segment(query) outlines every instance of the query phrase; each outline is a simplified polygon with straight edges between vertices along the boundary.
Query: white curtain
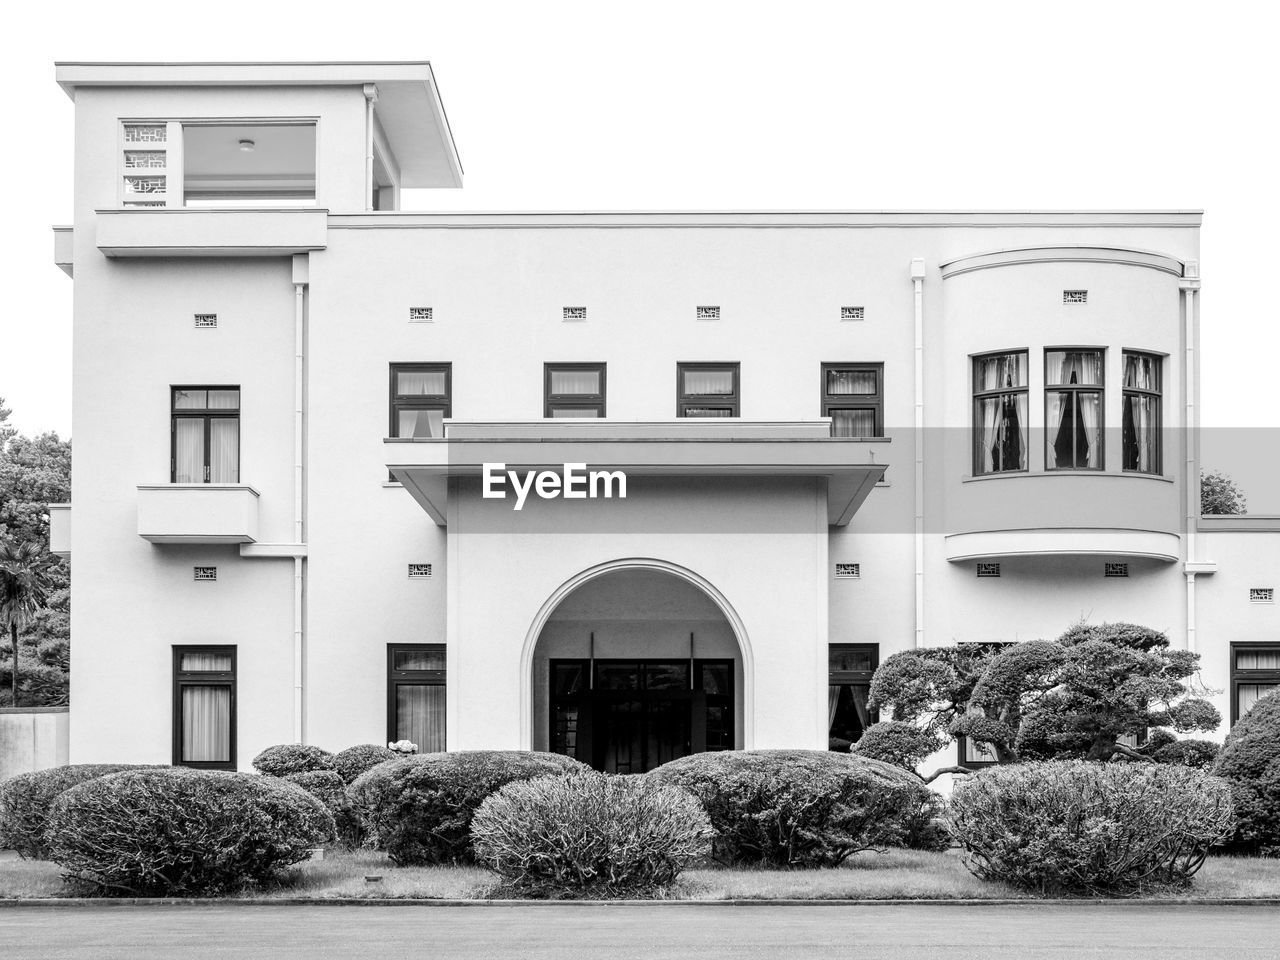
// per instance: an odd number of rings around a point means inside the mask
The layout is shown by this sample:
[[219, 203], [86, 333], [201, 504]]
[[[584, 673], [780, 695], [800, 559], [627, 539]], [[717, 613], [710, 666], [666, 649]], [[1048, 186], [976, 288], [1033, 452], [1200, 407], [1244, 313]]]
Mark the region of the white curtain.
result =
[[[690, 396], [727, 396], [733, 394], [733, 371], [716, 369], [684, 369], [683, 374], [683, 394]], [[722, 414], [697, 414], [700, 415], [724, 415]]]
[[875, 413], [871, 410], [851, 410], [837, 409], [831, 411], [833, 423], [833, 435], [837, 437], [871, 437], [875, 435]]
[[1237, 704], [1238, 716], [1242, 717], [1261, 698], [1280, 688], [1280, 683], [1261, 683], [1257, 684], [1238, 684], [1237, 688], [1238, 706]]
[[592, 396], [600, 394], [599, 370], [559, 370], [553, 369], [550, 373], [550, 393], [555, 396], [573, 396], [582, 395]]
[[726, 408], [686, 408], [685, 412], [685, 416], [690, 418], [713, 417], [733, 417], [732, 411]]
[[828, 727], [830, 731], [834, 724], [838, 705], [841, 688], [839, 685], [829, 685], [829, 689], [828, 712], [829, 716]]
[[827, 394], [843, 396], [848, 395], [873, 395], [877, 393], [876, 375], [875, 371], [867, 370], [827, 370]]
[[597, 407], [552, 407], [551, 412], [551, 418], [600, 418], [600, 412]]
[[174, 453], [174, 483], [204, 483], [204, 420], [197, 418], [179, 418], [174, 421], [175, 448]]
[[214, 418], [209, 421], [210, 429], [210, 481], [214, 483], [236, 483], [239, 479], [239, 420], [230, 418]]
[[442, 410], [399, 410], [398, 415], [398, 427], [397, 436], [407, 438], [438, 438], [443, 436], [443, 420], [444, 414]]
[[1236, 667], [1241, 670], [1252, 669], [1280, 670], [1280, 650], [1271, 651], [1263, 650], [1241, 650], [1236, 653]]
[[1075, 465], [1096, 468], [1101, 466], [1100, 458], [1101, 448], [1099, 431], [1100, 421], [1100, 393], [1081, 393], [1077, 395], [1084, 432], [1086, 448], [1086, 463]]
[[396, 394], [403, 396], [446, 396], [446, 370], [434, 370], [432, 371], [396, 371]]
[[1154, 472], [1155, 466], [1156, 398], [1148, 396], [1130, 395], [1124, 398], [1126, 410], [1123, 443], [1125, 451], [1125, 469], [1146, 472]]
[[227, 762], [231, 760], [230, 745], [231, 730], [230, 719], [231, 691], [227, 685], [183, 685], [181, 692], [182, 728], [182, 761], [187, 762]]
[[977, 389], [984, 392], [1006, 388], [1018, 388], [1027, 386], [1026, 355], [1021, 353], [1003, 354], [981, 358], [978, 364]]
[[223, 672], [228, 672], [232, 670], [232, 657], [230, 653], [201, 652], [197, 653], [182, 653], [179, 671], [184, 672], [214, 671]]
[[407, 739], [417, 744], [420, 753], [439, 752], [445, 750], [445, 705], [446, 687], [441, 684], [399, 684], [396, 688], [396, 739]]

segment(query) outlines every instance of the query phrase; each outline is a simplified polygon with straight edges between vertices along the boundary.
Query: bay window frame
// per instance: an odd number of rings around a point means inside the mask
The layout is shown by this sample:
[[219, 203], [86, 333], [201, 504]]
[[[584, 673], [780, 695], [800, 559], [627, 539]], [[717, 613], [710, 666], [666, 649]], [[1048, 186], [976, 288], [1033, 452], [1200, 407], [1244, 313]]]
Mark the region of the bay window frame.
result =
[[[1045, 471], [1053, 473], [1074, 472], [1106, 472], [1106, 383], [1107, 347], [1095, 345], [1048, 345], [1043, 348], [1043, 417], [1045, 441], [1043, 451]], [[1098, 415], [1097, 432], [1097, 466], [1051, 466], [1050, 449], [1053, 443], [1050, 435], [1061, 426], [1050, 424], [1050, 394], [1070, 393], [1074, 396], [1073, 402], [1079, 411], [1079, 394], [1096, 394]], [[1098, 354], [1099, 382], [1095, 384], [1051, 384], [1049, 373], [1050, 355], [1057, 352]], [[1078, 450], [1078, 441], [1072, 445]]]

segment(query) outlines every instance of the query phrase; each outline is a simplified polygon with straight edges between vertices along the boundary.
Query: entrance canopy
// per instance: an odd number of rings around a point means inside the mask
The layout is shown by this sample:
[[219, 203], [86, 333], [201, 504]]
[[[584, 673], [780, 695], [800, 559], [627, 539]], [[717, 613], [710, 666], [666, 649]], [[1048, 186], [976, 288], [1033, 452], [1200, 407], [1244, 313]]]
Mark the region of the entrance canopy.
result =
[[619, 470], [629, 475], [696, 478], [759, 477], [817, 478], [826, 481], [828, 522], [839, 527], [848, 523], [884, 473], [887, 438], [832, 438], [830, 419], [808, 421], [765, 422], [688, 419], [649, 423], [600, 420], [544, 420], [529, 422], [470, 422], [445, 420], [443, 438], [386, 438], [387, 467], [438, 525], [445, 526], [452, 478], [481, 476], [485, 463], [504, 463], [507, 470], [561, 470], [566, 463], [586, 463], [591, 470]]

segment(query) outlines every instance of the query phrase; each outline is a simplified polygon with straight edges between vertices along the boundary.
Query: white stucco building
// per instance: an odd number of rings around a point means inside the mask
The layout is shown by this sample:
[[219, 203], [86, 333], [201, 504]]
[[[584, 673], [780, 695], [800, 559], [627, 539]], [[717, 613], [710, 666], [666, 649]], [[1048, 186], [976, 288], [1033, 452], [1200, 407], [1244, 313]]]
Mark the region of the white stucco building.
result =
[[[526, 748], [565, 750], [607, 770], [638, 771], [694, 749], [823, 746], [866, 725], [865, 686], [877, 661], [912, 646], [1054, 637], [1078, 619], [1144, 622], [1203, 655], [1203, 675], [1226, 718], [1280, 679], [1273, 586], [1280, 570], [1280, 524], [1266, 518], [1201, 519], [1196, 441], [1199, 212], [429, 213], [400, 211], [401, 189], [461, 186], [461, 167], [428, 63], [59, 64], [57, 80], [76, 103], [74, 223], [55, 229], [57, 262], [74, 278], [74, 503], [53, 510], [54, 549], [72, 556], [74, 640], [70, 759], [244, 767], [264, 745], [301, 740], [330, 748], [409, 737], [425, 749]], [[575, 464], [626, 474], [626, 497], [485, 498], [481, 469], [490, 462], [518, 472]]]

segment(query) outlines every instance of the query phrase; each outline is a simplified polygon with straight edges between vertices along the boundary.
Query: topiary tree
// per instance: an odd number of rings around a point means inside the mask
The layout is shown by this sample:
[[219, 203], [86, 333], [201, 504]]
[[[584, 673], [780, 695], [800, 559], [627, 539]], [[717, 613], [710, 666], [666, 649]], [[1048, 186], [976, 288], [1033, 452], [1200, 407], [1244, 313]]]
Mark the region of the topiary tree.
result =
[[333, 755], [332, 760], [334, 768], [345, 783], [351, 783], [368, 770], [380, 763], [401, 757], [402, 755], [380, 744], [361, 744], [344, 749]]
[[1230, 731], [1214, 766], [1214, 773], [1224, 778], [1230, 783], [1238, 817], [1238, 827], [1232, 839], [1232, 846], [1251, 852], [1280, 855], [1280, 692], [1274, 692], [1258, 700]]
[[253, 758], [251, 765], [261, 773], [282, 778], [292, 774], [334, 769], [333, 755], [317, 746], [295, 743], [269, 746]]
[[1212, 471], [1206, 474], [1202, 470], [1200, 479], [1201, 513], [1207, 515], [1242, 515], [1247, 513], [1247, 500], [1241, 488], [1227, 475], [1218, 471]]
[[[868, 729], [853, 751], [899, 763], [918, 763], [953, 737], [962, 736], [990, 748], [999, 763], [1076, 757], [1102, 761], [1119, 755], [1148, 760], [1148, 756], [1119, 742], [1122, 738], [1165, 726], [1181, 733], [1215, 730], [1221, 720], [1217, 710], [1195, 690], [1189, 679], [1198, 671], [1198, 654], [1170, 648], [1168, 638], [1159, 631], [1128, 623], [1076, 624], [1055, 641], [1033, 641], [1004, 645], [975, 645], [908, 651], [889, 657], [872, 679], [869, 706], [890, 712], [891, 720]], [[928, 779], [946, 772], [971, 772], [963, 765], [938, 769]]]

